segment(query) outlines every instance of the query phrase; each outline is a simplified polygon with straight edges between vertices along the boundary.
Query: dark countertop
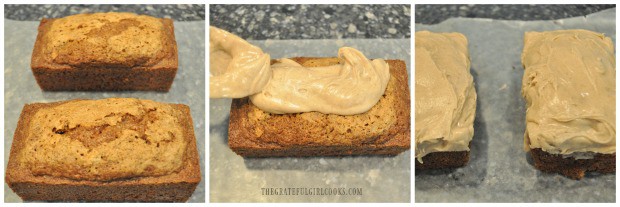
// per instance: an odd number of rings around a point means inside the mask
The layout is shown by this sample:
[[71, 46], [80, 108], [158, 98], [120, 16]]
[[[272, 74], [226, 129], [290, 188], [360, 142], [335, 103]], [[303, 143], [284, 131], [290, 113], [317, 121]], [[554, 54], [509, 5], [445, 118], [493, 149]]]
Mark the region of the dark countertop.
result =
[[[349, 38], [410, 38], [410, 5], [210, 5], [210, 17], [211, 25], [217, 26], [249, 39], [326, 39]], [[580, 16], [615, 7], [615, 5], [415, 5], [416, 23], [435, 24], [451, 17], [470, 17], [517, 20], [544, 20]], [[37, 21], [43, 17], [52, 18], [87, 12], [123, 11], [162, 17], [172, 18], [177, 21], [192, 21], [205, 19], [205, 4], [199, 5], [5, 5], [5, 18], [14, 20]]]
[[4, 5], [5, 19], [28, 21], [38, 21], [42, 18], [55, 18], [62, 17], [74, 14], [84, 13], [103, 12], [115, 11], [118, 12], [129, 12], [148, 15], [163, 18], [170, 18], [176, 21], [198, 21], [205, 20], [205, 4], [189, 5], [106, 5], [32, 5], [21, 4], [17, 5]]
[[[411, 38], [410, 21], [411, 9], [410, 5], [210, 5], [210, 19], [211, 25], [228, 30], [244, 38], [257, 40], [268, 39], [327, 39], [350, 38]], [[543, 20], [564, 18], [585, 15], [606, 9], [615, 7], [615, 5], [415, 5], [416, 23], [435, 24], [451, 17], [470, 17], [517, 20]], [[61, 17], [73, 14], [88, 12], [121, 11], [171, 18], [177, 21], [192, 21], [205, 19], [205, 5], [5, 5], [5, 18], [14, 20], [37, 21], [44, 17], [48, 18]]]
[[410, 4], [402, 5], [210, 5], [210, 24], [236, 34], [245, 39], [263, 40], [268, 39], [329, 39], [352, 38], [411, 38]]
[[415, 23], [430, 24], [437, 24], [449, 18], [456, 17], [483, 18], [487, 18], [507, 20], [545, 20], [558, 19], [585, 15], [589, 14], [610, 8], [614, 8], [616, 5], [415, 5]]

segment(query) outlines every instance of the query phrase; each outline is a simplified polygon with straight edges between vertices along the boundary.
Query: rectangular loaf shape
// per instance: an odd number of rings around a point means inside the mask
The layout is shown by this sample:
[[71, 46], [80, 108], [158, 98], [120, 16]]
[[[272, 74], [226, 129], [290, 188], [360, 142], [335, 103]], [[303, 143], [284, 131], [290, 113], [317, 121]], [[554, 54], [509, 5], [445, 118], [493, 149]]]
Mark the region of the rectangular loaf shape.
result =
[[38, 33], [32, 55], [31, 64], [32, 71], [41, 89], [48, 91], [123, 91], [128, 90], [151, 91], [169, 91], [178, 68], [178, 56], [173, 23], [171, 19], [153, 17], [128, 13], [110, 13], [81, 14], [52, 19], [43, 18], [38, 28]]
[[477, 96], [474, 85], [473, 78], [470, 72], [470, 64], [467, 38], [461, 33], [435, 33], [427, 31], [422, 31], [415, 34], [416, 60], [416, 70], [415, 79], [416, 87], [415, 112], [416, 170], [463, 167], [469, 161], [470, 151], [470, 143], [473, 138]]
[[522, 61], [525, 71], [522, 84], [522, 94], [527, 104], [526, 117], [526, 128], [524, 136], [525, 150], [529, 152], [537, 169], [546, 172], [558, 173], [573, 179], [582, 179], [586, 172], [611, 173], [615, 172], [615, 61], [614, 46], [610, 38], [598, 33], [586, 30], [557, 30], [542, 32], [525, 32]]
[[13, 191], [25, 201], [78, 201], [133, 202], [185, 202], [193, 193], [201, 178], [199, 158], [189, 107], [182, 104], [169, 104], [129, 98], [113, 98], [98, 100], [74, 100], [50, 103], [33, 103], [24, 106], [15, 132], [5, 177], [6, 182]]
[[[376, 105], [367, 112], [355, 115], [345, 116], [312, 112], [289, 114], [270, 114], [259, 109], [251, 103], [248, 98], [234, 99], [231, 108], [228, 145], [233, 151], [243, 157], [297, 157], [320, 156], [371, 155], [396, 155], [410, 148], [410, 100], [406, 64], [400, 60], [386, 60], [389, 66], [391, 76], [384, 96]], [[332, 65], [338, 63], [337, 58], [312, 58], [303, 57], [291, 59], [307, 67]]]

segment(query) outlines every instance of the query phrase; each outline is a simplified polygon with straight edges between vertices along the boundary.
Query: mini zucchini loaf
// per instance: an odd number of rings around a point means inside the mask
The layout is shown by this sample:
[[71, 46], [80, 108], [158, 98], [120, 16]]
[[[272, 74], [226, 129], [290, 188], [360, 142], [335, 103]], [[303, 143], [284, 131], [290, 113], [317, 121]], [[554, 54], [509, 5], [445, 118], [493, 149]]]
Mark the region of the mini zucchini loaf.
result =
[[531, 154], [536, 168], [543, 171], [558, 173], [574, 179], [581, 179], [587, 171], [603, 173], [615, 173], [616, 128], [615, 123], [615, 91], [615, 61], [614, 46], [610, 38], [595, 32], [584, 30], [559, 30], [544, 32], [529, 32], [525, 33], [522, 61], [525, 70], [522, 83], [522, 94], [527, 104], [526, 119], [526, 130], [524, 135], [525, 149]]
[[415, 142], [416, 170], [459, 167], [465, 165], [469, 160], [469, 145], [473, 137], [474, 131], [473, 126], [476, 108], [476, 93], [472, 76], [470, 72], [470, 63], [467, 46], [468, 42], [465, 36], [459, 33], [434, 33], [426, 31], [415, 32], [416, 65], [415, 76]]
[[54, 19], [45, 18], [41, 20], [31, 60], [31, 67], [38, 84], [42, 90], [53, 91], [102, 91], [135, 90], [169, 91], [178, 67], [177, 49], [172, 20], [128, 13], [111, 13], [80, 14]]
[[181, 104], [168, 104], [129, 98], [112, 98], [99, 100], [75, 100], [51, 103], [36, 103], [24, 105], [14, 136], [5, 178], [9, 187], [25, 201], [95, 201], [118, 202], [136, 201], [145, 202], [184, 202], [191, 196], [201, 179], [198, 153], [189, 108]]
[[[318, 156], [371, 155], [396, 155], [410, 148], [410, 100], [406, 64], [400, 60], [386, 60], [390, 75], [385, 92], [378, 102], [369, 110], [363, 113], [349, 115], [327, 114], [314, 111], [299, 113], [284, 113], [280, 114], [265, 112], [258, 107], [248, 98], [234, 99], [231, 108], [228, 145], [233, 151], [244, 157], [295, 157]], [[331, 66], [339, 64], [339, 58], [319, 58], [299, 57], [289, 59], [305, 67], [314, 67]]]

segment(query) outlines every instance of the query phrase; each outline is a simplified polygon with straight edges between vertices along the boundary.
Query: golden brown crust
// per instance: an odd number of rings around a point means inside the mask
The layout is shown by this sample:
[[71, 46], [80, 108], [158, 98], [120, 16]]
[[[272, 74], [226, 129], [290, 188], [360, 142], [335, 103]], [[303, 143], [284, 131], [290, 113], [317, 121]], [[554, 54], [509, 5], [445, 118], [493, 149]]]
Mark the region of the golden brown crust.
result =
[[[410, 148], [410, 97], [405, 63], [400, 60], [386, 60], [390, 67], [391, 77], [383, 99], [369, 111], [363, 114], [350, 116], [328, 115], [315, 112], [276, 115], [263, 112], [252, 105], [248, 98], [234, 99], [231, 108], [229, 131], [229, 147], [238, 154], [245, 157], [315, 156], [368, 155], [395, 155]], [[291, 59], [303, 65], [320, 66], [328, 65], [337, 63], [334, 58], [321, 58], [299, 57]]]
[[179, 172], [167, 175], [155, 177], [146, 177], [104, 182], [100, 181], [76, 180], [51, 176], [35, 176], [29, 171], [27, 166], [21, 166], [19, 157], [27, 139], [28, 130], [33, 116], [39, 109], [54, 106], [67, 102], [67, 101], [52, 103], [36, 103], [24, 105], [15, 133], [5, 176], [5, 180], [9, 187], [25, 201], [133, 201], [156, 202], [184, 202], [190, 197], [201, 179], [199, 160], [192, 120], [189, 109], [186, 105], [178, 104], [173, 104], [173, 107], [183, 112], [184, 116], [180, 117], [184, 135], [188, 138], [188, 146], [183, 167]]
[[93, 64], [86, 62], [81, 62], [80, 56], [85, 54], [76, 53], [71, 59], [72, 64], [59, 64], [55, 63], [48, 58], [52, 54], [46, 54], [45, 49], [47, 42], [46, 34], [52, 23], [57, 19], [51, 19], [43, 18], [40, 23], [31, 59], [31, 67], [37, 81], [42, 90], [51, 91], [117, 91], [122, 90], [167, 91], [170, 89], [178, 68], [178, 51], [174, 31], [173, 20], [162, 18], [163, 27], [162, 50], [157, 56], [145, 61], [143, 66], [139, 64], [129, 65], [121, 63], [107, 64], [103, 63]]

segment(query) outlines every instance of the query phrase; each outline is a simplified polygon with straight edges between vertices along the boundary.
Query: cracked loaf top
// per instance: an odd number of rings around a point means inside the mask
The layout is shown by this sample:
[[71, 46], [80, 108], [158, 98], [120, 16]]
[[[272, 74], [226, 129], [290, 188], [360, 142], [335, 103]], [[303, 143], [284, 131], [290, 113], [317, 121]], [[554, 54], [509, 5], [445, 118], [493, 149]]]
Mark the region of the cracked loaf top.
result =
[[129, 13], [119, 13], [112, 12], [108, 13], [80, 14], [57, 19], [43, 19], [38, 32], [43, 33], [41, 51], [47, 62], [61, 65], [80, 66], [93, 66], [136, 67], [140, 66], [147, 67], [155, 65], [165, 58], [173, 54], [175, 43], [171, 20]]
[[42, 108], [34, 114], [29, 128], [26, 144], [22, 152], [21, 163], [29, 168], [34, 175], [48, 175], [80, 180], [107, 181], [119, 179], [148, 176], [158, 176], [178, 172], [182, 167], [188, 139], [184, 135], [181, 123], [177, 117], [183, 116], [181, 112], [169, 104], [159, 103], [148, 100], [143, 100], [128, 98], [111, 98], [99, 100], [79, 100], [69, 101], [56, 106]]

